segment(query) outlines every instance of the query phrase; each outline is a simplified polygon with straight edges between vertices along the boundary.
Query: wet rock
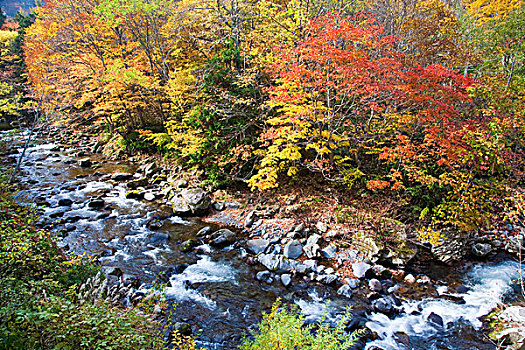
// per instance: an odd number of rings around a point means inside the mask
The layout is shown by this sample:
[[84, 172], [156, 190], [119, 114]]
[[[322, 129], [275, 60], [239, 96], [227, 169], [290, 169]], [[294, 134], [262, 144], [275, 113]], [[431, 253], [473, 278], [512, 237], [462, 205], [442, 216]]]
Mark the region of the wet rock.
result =
[[148, 192], [144, 194], [144, 199], [147, 201], [154, 201], [156, 197], [155, 196], [153, 193], [149, 192]]
[[290, 274], [282, 274], [281, 277], [281, 281], [284, 286], [287, 287], [290, 285], [292, 279]]
[[432, 312], [428, 315], [427, 319], [429, 322], [437, 325], [441, 327], [442, 327], [445, 325], [441, 316], [433, 312]]
[[236, 239], [236, 234], [232, 231], [228, 229], [221, 229], [212, 234], [210, 244], [211, 245], [215, 247], [223, 247], [234, 243]]
[[485, 257], [492, 251], [492, 247], [490, 244], [486, 243], [474, 243], [476, 244], [472, 245], [471, 250], [472, 254], [478, 257]]
[[379, 280], [375, 279], [371, 279], [369, 282], [369, 286], [370, 290], [377, 292], [381, 292], [383, 290], [383, 286]]
[[86, 159], [80, 159], [78, 163], [80, 167], [84, 168], [88, 168], [92, 166], [92, 161], [88, 158], [84, 158]]
[[151, 230], [156, 230], [160, 229], [163, 225], [163, 221], [162, 221], [158, 219], [153, 219], [149, 221], [148, 222], [146, 225], [147, 228]]
[[115, 173], [111, 175], [111, 179], [114, 181], [125, 181], [129, 180], [133, 178], [133, 174], [127, 173]]
[[302, 254], [303, 252], [303, 248], [301, 244], [298, 240], [292, 240], [285, 245], [283, 254], [286, 258], [291, 259], [295, 259], [299, 258]]
[[136, 199], [138, 200], [144, 198], [144, 192], [139, 190], [130, 190], [132, 191], [128, 191], [125, 195], [125, 198], [130, 199]]
[[192, 330], [191, 325], [187, 323], [177, 322], [173, 324], [173, 331], [175, 331], [180, 334], [184, 336], [191, 336], [192, 334]]
[[61, 199], [58, 201], [58, 205], [61, 206], [71, 206], [73, 203], [74, 202], [70, 199], [64, 198], [66, 199]]
[[406, 333], [402, 332], [395, 332], [393, 335], [394, 338], [397, 343], [404, 345], [408, 348], [410, 347], [410, 339], [408, 335]]
[[348, 298], [351, 298], [353, 294], [352, 288], [347, 284], [341, 286], [337, 291], [338, 294], [344, 296]]
[[354, 289], [360, 286], [360, 281], [357, 279], [352, 278], [348, 278], [344, 280], [350, 288]]
[[163, 241], [170, 239], [168, 234], [155, 232], [149, 236], [149, 243], [152, 244]]
[[267, 271], [261, 271], [256, 274], [256, 279], [259, 281], [263, 282], [267, 282], [272, 276], [271, 272]]
[[510, 238], [505, 246], [505, 250], [510, 253], [516, 254], [517, 253], [525, 250], [524, 242], [524, 238], [522, 235], [518, 235]]
[[261, 238], [257, 239], [248, 240], [247, 245], [248, 250], [252, 252], [254, 254], [258, 254], [262, 253], [266, 250], [269, 245], [269, 240], [265, 239], [259, 239]]
[[126, 185], [129, 189], [134, 190], [138, 189], [136, 188], [147, 186], [148, 182], [148, 179], [145, 177], [137, 179], [133, 180], [132, 180], [126, 183]]
[[203, 190], [199, 188], [195, 188], [191, 189], [185, 189], [172, 199], [172, 205], [174, 214], [183, 216], [186, 215], [200, 215], [205, 213], [209, 209], [211, 201], [207, 193]]
[[401, 302], [395, 296], [391, 295], [375, 300], [372, 305], [375, 311], [388, 315], [393, 315], [395, 312], [395, 306], [400, 306]]
[[326, 285], [329, 285], [337, 281], [337, 276], [329, 274], [321, 274], [323, 275], [318, 275], [316, 279], [317, 281]]
[[329, 245], [323, 249], [322, 250], [322, 254], [325, 258], [330, 259], [335, 258], [338, 248], [333, 244], [331, 244]]
[[181, 244], [181, 251], [184, 252], [188, 252], [192, 250], [195, 247], [199, 245], [199, 243], [198, 241], [193, 239], [188, 239], [190, 240], [187, 240]]
[[153, 184], [160, 184], [165, 181], [167, 181], [167, 176], [164, 174], [160, 174], [158, 175], [153, 177], [153, 180], [150, 182]]
[[470, 289], [464, 285], [460, 285], [456, 290], [457, 293], [462, 294], [467, 293]]
[[188, 186], [189, 185], [187, 180], [185, 179], [180, 179], [182, 180], [178, 180], [175, 185], [178, 188], [187, 188]]
[[304, 223], [300, 223], [299, 225], [295, 227], [294, 232], [301, 233], [304, 231], [305, 227]]
[[197, 237], [201, 237], [205, 236], [211, 232], [212, 228], [209, 226], [207, 226], [199, 230], [196, 234]]
[[155, 162], [154, 162], [146, 164], [142, 167], [141, 168], [141, 169], [146, 177], [151, 178], [151, 177], [159, 172], [159, 168]]
[[104, 207], [105, 205], [105, 201], [102, 199], [93, 199], [88, 203], [88, 207], [91, 208], [96, 209], [100, 209]]
[[245, 219], [244, 224], [244, 226], [248, 228], [252, 226], [255, 220], [256, 216], [255, 211], [250, 211], [252, 212], [249, 212]]
[[103, 268], [106, 275], [110, 276], [114, 276], [121, 277], [123, 274], [122, 270], [118, 267], [105, 267]]
[[368, 264], [363, 262], [360, 262], [352, 264], [352, 268], [353, 274], [356, 278], [360, 279], [364, 278], [367, 273], [371, 268], [371, 265]]
[[54, 219], [63, 217], [65, 213], [65, 211], [56, 211], [54, 212], [50, 214], [49, 213], [49, 217]]

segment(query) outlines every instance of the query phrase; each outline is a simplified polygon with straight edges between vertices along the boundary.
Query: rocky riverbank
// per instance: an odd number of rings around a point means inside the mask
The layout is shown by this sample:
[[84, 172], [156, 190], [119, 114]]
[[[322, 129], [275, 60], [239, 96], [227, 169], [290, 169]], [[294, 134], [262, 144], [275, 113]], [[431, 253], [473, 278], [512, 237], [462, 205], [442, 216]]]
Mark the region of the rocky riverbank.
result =
[[[414, 240], [415, 233], [400, 223], [394, 223], [398, 228], [396, 239], [386, 244], [364, 231], [353, 232], [344, 222], [340, 223], [329, 212], [313, 216], [297, 215], [308, 202], [307, 198], [288, 194], [271, 199], [253, 196], [242, 191], [208, 193], [200, 184], [196, 174], [186, 173], [158, 160], [135, 157], [114, 161], [103, 155], [104, 145], [85, 136], [58, 129], [50, 132], [50, 139], [59, 141], [44, 158], [25, 161], [26, 170], [66, 151], [71, 155], [63, 162], [81, 170], [74, 178], [95, 177], [99, 183], [109, 185], [96, 188], [84, 204], [98, 221], [110, 217], [115, 207], [108, 194], [117, 187], [126, 189], [123, 197], [157, 208], [155, 213], [144, 218], [147, 244], [155, 244], [173, 239], [161, 229], [174, 217], [200, 217], [211, 226], [200, 227], [195, 235], [177, 241], [178, 248], [183, 254], [195, 255], [211, 249], [229, 252], [240, 256], [245, 264], [254, 267], [253, 278], [263, 288], [283, 288], [293, 295], [300, 295], [299, 289], [324, 287], [356, 307], [356, 318], [348, 329], [365, 328], [369, 313], [379, 313], [391, 318], [404, 312], [400, 307], [405, 300], [433, 297], [449, 299], [460, 305], [469, 289], [458, 280], [445, 283], [441, 275], [427, 266], [438, 266], [438, 270], [469, 268], [472, 264], [468, 260], [483, 261], [498, 259], [506, 252], [517, 253], [523, 246], [523, 233], [515, 234], [519, 228], [507, 227], [498, 234], [509, 239], [500, 241], [488, 240], [482, 232], [461, 233], [446, 231], [443, 244], [434, 247], [417, 244]], [[109, 295], [114, 302], [137, 302], [146, 295], [137, 280], [129, 277], [118, 268], [112, 267], [104, 269], [112, 283], [104, 285], [97, 281], [90, 281], [82, 292], [87, 299], [97, 294]], [[72, 205], [84, 205], [69, 198], [61, 198], [51, 203], [48, 198], [36, 198], [35, 203], [50, 209], [39, 224], [44, 227], [50, 227], [64, 235], [77, 229], [76, 224], [84, 218], [80, 215], [72, 215]], [[429, 323], [443, 324], [443, 318], [434, 312], [426, 316]], [[406, 344], [408, 335], [402, 331], [397, 333], [398, 344]], [[120, 163], [127, 168], [108, 172], [108, 164]], [[178, 264], [176, 272], [181, 275], [190, 264]], [[365, 339], [377, 339], [380, 335], [370, 331]], [[447, 284], [447, 292], [442, 292], [443, 284]], [[458, 263], [465, 256], [470, 258]], [[172, 281], [168, 275], [164, 281]]]

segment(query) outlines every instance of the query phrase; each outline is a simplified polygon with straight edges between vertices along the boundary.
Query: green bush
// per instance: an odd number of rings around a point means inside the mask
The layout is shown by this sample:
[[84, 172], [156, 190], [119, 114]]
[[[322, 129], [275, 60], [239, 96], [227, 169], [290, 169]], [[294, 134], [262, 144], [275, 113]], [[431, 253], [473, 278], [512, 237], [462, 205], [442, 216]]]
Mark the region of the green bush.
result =
[[0, 183], [0, 291], [0, 349], [162, 349], [164, 345], [159, 336], [160, 325], [139, 309], [120, 309], [104, 303], [80, 302], [77, 298], [79, 285], [98, 272], [99, 268], [88, 259], [81, 257], [69, 257], [57, 247], [49, 233], [34, 228], [31, 224], [36, 217], [31, 209], [19, 206], [13, 202], [8, 188]]
[[314, 325], [304, 325], [304, 316], [298, 313], [296, 309], [289, 311], [277, 301], [273, 306], [271, 312], [263, 316], [263, 319], [258, 326], [258, 331], [253, 334], [253, 340], [245, 339], [239, 349], [248, 350], [270, 350], [274, 349], [285, 350], [340, 350], [349, 349], [363, 332], [362, 330], [358, 330], [351, 333], [345, 333], [345, 327], [351, 317], [350, 311], [348, 309], [336, 328], [331, 328], [328, 323], [320, 322]]

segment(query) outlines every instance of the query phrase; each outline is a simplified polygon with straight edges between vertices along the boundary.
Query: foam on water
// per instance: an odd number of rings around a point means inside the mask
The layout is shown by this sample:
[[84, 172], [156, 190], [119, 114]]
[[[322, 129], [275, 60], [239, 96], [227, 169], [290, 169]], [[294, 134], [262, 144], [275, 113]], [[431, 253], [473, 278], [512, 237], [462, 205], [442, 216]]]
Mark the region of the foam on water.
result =
[[[399, 344], [395, 339], [395, 333], [400, 332], [407, 334], [411, 340], [426, 339], [437, 334], [441, 340], [446, 339], [448, 330], [462, 323], [469, 324], [478, 330], [482, 325], [480, 318], [488, 314], [501, 303], [504, 296], [512, 290], [513, 280], [519, 277], [519, 263], [508, 261], [495, 265], [477, 265], [467, 274], [466, 283], [470, 288], [466, 293], [456, 294], [449, 294], [463, 299], [465, 303], [459, 304], [447, 299], [425, 299], [421, 301], [405, 301], [400, 308], [403, 311], [401, 315], [393, 319], [389, 319], [385, 314], [373, 313], [366, 325], [369, 329], [378, 334], [379, 339], [367, 344], [366, 350], [375, 347], [391, 350], [406, 349], [405, 345]], [[431, 322], [427, 319], [431, 313], [438, 315], [442, 318], [444, 326]], [[445, 287], [438, 290], [442, 295], [445, 291]], [[429, 349], [435, 349], [434, 345], [430, 344]]]
[[170, 286], [166, 288], [166, 296], [173, 298], [180, 302], [190, 300], [200, 303], [211, 309], [216, 308], [216, 303], [212, 300], [204, 296], [197, 291], [187, 287], [187, 283], [225, 283], [227, 282], [236, 284], [237, 273], [233, 267], [225, 263], [212, 261], [209, 256], [203, 256], [197, 263], [186, 268], [183, 273], [172, 275], [170, 279]]

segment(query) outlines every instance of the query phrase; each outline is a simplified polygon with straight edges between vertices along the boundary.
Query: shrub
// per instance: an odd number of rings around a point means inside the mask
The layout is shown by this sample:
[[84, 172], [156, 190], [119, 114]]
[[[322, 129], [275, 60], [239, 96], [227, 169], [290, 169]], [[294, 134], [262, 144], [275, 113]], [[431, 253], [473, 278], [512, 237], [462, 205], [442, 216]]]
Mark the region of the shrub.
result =
[[349, 333], [345, 333], [345, 327], [351, 317], [349, 309], [335, 328], [331, 328], [328, 323], [320, 322], [314, 325], [304, 325], [304, 316], [298, 313], [296, 309], [290, 311], [281, 305], [279, 300], [273, 306], [271, 312], [263, 316], [263, 319], [258, 326], [258, 331], [253, 334], [253, 340], [248, 339], [244, 339], [240, 348], [244, 350], [268, 350], [272, 349], [291, 350], [299, 349], [304, 350], [338, 350], [349, 349], [363, 332], [359, 330]]

